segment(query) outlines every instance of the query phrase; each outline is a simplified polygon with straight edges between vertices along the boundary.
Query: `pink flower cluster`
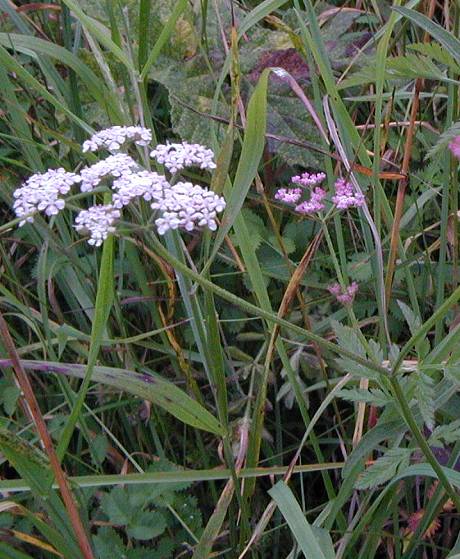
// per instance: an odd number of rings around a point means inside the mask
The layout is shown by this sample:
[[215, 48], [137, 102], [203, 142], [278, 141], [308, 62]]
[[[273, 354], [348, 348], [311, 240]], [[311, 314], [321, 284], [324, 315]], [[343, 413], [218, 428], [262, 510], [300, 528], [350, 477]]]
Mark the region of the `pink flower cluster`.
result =
[[317, 186], [311, 193], [311, 198], [307, 201], [305, 201], [300, 204], [296, 206], [295, 211], [302, 214], [306, 215], [316, 213], [323, 210], [325, 206], [323, 201], [326, 196], [325, 190]]
[[[310, 199], [303, 201], [294, 208], [296, 212], [306, 215], [317, 213], [325, 209], [324, 199], [326, 198], [326, 191], [319, 186], [325, 179], [326, 175], [322, 172], [316, 173], [309, 173], [305, 173], [292, 177], [291, 182], [300, 186], [296, 188], [282, 188], [277, 191], [275, 195], [275, 199], [291, 204], [298, 203], [302, 196], [302, 188], [311, 188], [311, 192]], [[335, 183], [335, 194], [332, 198], [332, 202], [336, 205], [337, 209], [342, 210], [350, 208], [363, 206], [365, 202], [365, 198], [363, 194], [356, 191], [352, 183], [342, 178], [338, 178]]]
[[306, 172], [298, 176], [294, 176], [290, 179], [292, 183], [297, 184], [304, 187], [310, 187], [321, 184], [326, 178], [326, 174], [322, 172], [318, 173], [310, 173]]
[[336, 193], [332, 200], [338, 209], [347, 209], [351, 207], [359, 207], [363, 206], [365, 202], [365, 198], [363, 194], [356, 192], [351, 182], [347, 182], [344, 178], [340, 178], [336, 180], [335, 187]]
[[277, 191], [275, 195], [275, 199], [282, 201], [286, 203], [294, 203], [298, 202], [302, 195], [302, 189], [298, 188], [290, 189], [282, 188]]
[[456, 136], [449, 144], [448, 146], [454, 157], [455, 157], [460, 160], [460, 136]]
[[335, 283], [327, 288], [330, 293], [335, 296], [338, 302], [345, 305], [350, 305], [353, 301], [358, 290], [359, 285], [355, 282], [352, 282], [351, 285], [343, 289], [342, 288], [339, 283]]

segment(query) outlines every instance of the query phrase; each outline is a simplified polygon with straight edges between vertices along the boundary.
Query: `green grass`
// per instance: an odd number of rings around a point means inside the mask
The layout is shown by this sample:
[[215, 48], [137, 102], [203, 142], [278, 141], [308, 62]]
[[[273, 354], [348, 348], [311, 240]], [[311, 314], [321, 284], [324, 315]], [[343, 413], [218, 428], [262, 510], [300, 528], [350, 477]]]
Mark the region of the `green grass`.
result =
[[[447, 146], [458, 134], [459, 6], [451, 1], [444, 10], [429, 2], [341, 2], [329, 5], [308, 0], [182, 1], [73, 1], [30, 4], [0, 0], [0, 148], [2, 221], [0, 225], [0, 308], [16, 350], [0, 339], [0, 556], [10, 558], [159, 558], [176, 557], [373, 559], [454, 558], [459, 552], [460, 472], [459, 355], [458, 162]], [[120, 224], [99, 249], [91, 247], [72, 225], [77, 211], [110, 201], [111, 191], [104, 182], [90, 193], [71, 194], [63, 211], [50, 219], [36, 214], [34, 223], [20, 228], [12, 207], [13, 193], [29, 175], [61, 166], [76, 173], [100, 157], [82, 152], [81, 143], [98, 129], [132, 123], [152, 128], [152, 145], [179, 139], [212, 147], [218, 167], [211, 173], [194, 168], [183, 171], [183, 179], [211, 188], [227, 200], [216, 231], [156, 233], [150, 204], [141, 201], [125, 208]], [[275, 192], [302, 171], [326, 172], [327, 207], [321, 216], [303, 217], [275, 198]], [[338, 176], [344, 176], [365, 193], [366, 207], [338, 212], [330, 202]], [[43, 418], [72, 493], [73, 507], [62, 496], [37, 417]], [[351, 305], [341, 305], [327, 289], [338, 281], [342, 289], [357, 281], [360, 289]], [[21, 396], [16, 353], [33, 387], [40, 409]], [[145, 169], [165, 173], [144, 148], [130, 147], [129, 152]], [[291, 72], [284, 82], [275, 66]], [[75, 526], [81, 526], [84, 536], [75, 537]]]

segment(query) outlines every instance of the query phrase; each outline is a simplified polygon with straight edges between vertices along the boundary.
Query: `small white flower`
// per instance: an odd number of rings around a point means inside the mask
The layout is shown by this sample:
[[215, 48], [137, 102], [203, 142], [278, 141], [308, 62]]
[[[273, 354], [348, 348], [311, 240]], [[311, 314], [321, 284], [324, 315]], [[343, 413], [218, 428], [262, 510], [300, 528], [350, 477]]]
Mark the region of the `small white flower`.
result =
[[100, 246], [110, 233], [115, 232], [114, 222], [120, 217], [121, 213], [118, 209], [114, 208], [110, 203], [109, 205], [98, 205], [90, 207], [89, 209], [80, 211], [75, 220], [75, 229], [81, 233], [91, 235], [88, 241], [89, 245]]
[[115, 192], [113, 199], [113, 204], [117, 209], [127, 205], [136, 197], [142, 197], [147, 201], [153, 200], [155, 196], [162, 196], [164, 190], [170, 186], [165, 177], [155, 172], [143, 171], [124, 174], [114, 181], [112, 187]]
[[13, 195], [15, 199], [13, 206], [14, 211], [18, 217], [25, 218], [18, 224], [21, 226], [28, 222], [33, 222], [33, 216], [27, 215], [37, 211], [43, 211], [47, 216], [57, 215], [65, 206], [65, 200], [59, 197], [66, 194], [70, 191], [72, 185], [81, 181], [81, 178], [77, 174], [66, 172], [62, 167], [55, 170], [49, 170], [45, 173], [32, 175], [20, 188], [16, 189]]
[[88, 167], [83, 168], [80, 173], [81, 177], [81, 192], [88, 192], [92, 190], [100, 183], [103, 177], [110, 175], [116, 177], [120, 177], [131, 172], [131, 170], [138, 166], [138, 165], [132, 158], [125, 154], [120, 153], [115, 155], [112, 155]]
[[82, 148], [83, 152], [91, 151], [93, 152], [104, 148], [112, 152], [116, 152], [124, 145], [126, 141], [134, 141], [135, 145], [146, 146], [152, 141], [152, 134], [151, 130], [140, 126], [114, 126], [95, 133], [91, 138], [83, 143]]
[[155, 158], [157, 162], [165, 166], [171, 173], [175, 173], [183, 168], [193, 166], [197, 166], [203, 169], [213, 169], [217, 167], [214, 161], [214, 154], [211, 150], [199, 144], [190, 144], [186, 142], [180, 143], [160, 144], [150, 153], [151, 157]]
[[180, 228], [190, 232], [198, 228], [207, 227], [212, 230], [216, 230], [217, 226], [216, 219], [217, 214], [223, 211], [225, 207], [225, 200], [213, 192], [201, 187], [188, 182], [179, 182], [163, 192], [153, 195], [156, 199], [151, 205], [152, 209], [157, 209], [163, 212], [162, 216], [155, 221], [159, 234], [163, 235], [167, 230]]

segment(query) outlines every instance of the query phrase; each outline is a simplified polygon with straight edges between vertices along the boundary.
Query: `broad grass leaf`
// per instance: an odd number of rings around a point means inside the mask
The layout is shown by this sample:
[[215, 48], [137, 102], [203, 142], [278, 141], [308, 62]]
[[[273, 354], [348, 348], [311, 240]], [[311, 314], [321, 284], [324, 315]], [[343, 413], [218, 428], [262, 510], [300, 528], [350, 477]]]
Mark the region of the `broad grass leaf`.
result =
[[270, 496], [274, 499], [280, 511], [285, 519], [306, 559], [330, 559], [335, 557], [334, 551], [330, 537], [328, 533], [322, 534], [319, 539], [316, 532], [308, 522], [303, 512], [293, 494], [289, 488], [283, 481], [279, 481], [269, 492]]
[[[101, 383], [129, 393], [158, 405], [181, 421], [194, 427], [218, 434], [222, 434], [222, 428], [217, 419], [197, 402], [172, 383], [155, 374], [138, 374], [129, 370], [107, 367], [95, 366], [93, 370], [92, 381]], [[25, 368], [45, 372], [53, 372], [79, 378], [84, 378], [85, 365], [23, 360], [22, 363]]]

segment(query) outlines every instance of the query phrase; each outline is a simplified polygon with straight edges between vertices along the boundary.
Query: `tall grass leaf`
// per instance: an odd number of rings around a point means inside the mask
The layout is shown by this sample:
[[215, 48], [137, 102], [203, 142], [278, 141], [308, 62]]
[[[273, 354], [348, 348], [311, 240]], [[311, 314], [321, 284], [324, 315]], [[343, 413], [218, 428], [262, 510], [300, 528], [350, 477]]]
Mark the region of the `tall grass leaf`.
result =
[[113, 236], [109, 236], [109, 238], [104, 242], [100, 266], [100, 273], [96, 298], [94, 314], [92, 325], [90, 346], [86, 371], [76, 401], [68, 419], [60, 440], [57, 451], [58, 455], [62, 459], [68, 446], [82, 408], [91, 380], [92, 373], [97, 360], [102, 340], [106, 329], [106, 325], [112, 304], [114, 284], [113, 275], [113, 262], [114, 240]]
[[153, 47], [142, 69], [140, 76], [140, 80], [144, 80], [147, 76], [151, 68], [156, 61], [163, 48], [169, 39], [175, 28], [177, 21], [188, 5], [188, 0], [178, 0], [168, 20], [164, 26]]
[[408, 9], [405, 7], [394, 6], [392, 9], [398, 13], [411, 21], [428, 33], [442, 45], [454, 58], [456, 60], [460, 60], [460, 40], [441, 26], [417, 11]]
[[289, 488], [283, 481], [279, 481], [268, 493], [273, 498], [290, 528], [294, 536], [306, 559], [330, 559], [335, 558], [335, 555], [330, 538], [325, 537], [321, 537], [321, 544], [312, 527], [307, 521], [303, 512], [297, 501]]
[[87, 90], [99, 104], [100, 106], [111, 110], [115, 107], [117, 102], [112, 93], [91, 69], [88, 65], [83, 62], [76, 56], [63, 47], [48, 41], [35, 37], [26, 35], [10, 33], [0, 33], [0, 43], [3, 47], [27, 54], [31, 54], [46, 55], [62, 64], [63, 63], [75, 71], [82, 80]]
[[[228, 480], [231, 476], [231, 470], [224, 468], [211, 468], [213, 469], [195, 470], [191, 469], [168, 471], [159, 471], [129, 474], [118, 474], [74, 476], [69, 478], [72, 483], [81, 488], [90, 487], [101, 487], [119, 485], [163, 484], [188, 483], [218, 480]], [[288, 469], [287, 465], [262, 468], [244, 468], [238, 472], [239, 479], [247, 479], [257, 477], [265, 477], [275, 475], [284, 475]], [[314, 472], [339, 469], [343, 467], [343, 462], [319, 463], [299, 465], [294, 467], [293, 473]], [[0, 491], [18, 492], [30, 491], [30, 484], [21, 479], [0, 480]]]
[[135, 71], [129, 58], [121, 48], [112, 40], [110, 31], [98, 21], [87, 15], [84, 12], [75, 0], [62, 0], [74, 14], [82, 24], [100, 44], [113, 54], [113, 56], [123, 63], [126, 68], [133, 72]]
[[0, 62], [8, 70], [15, 73], [19, 79], [23, 80], [26, 84], [36, 91], [39, 95], [45, 99], [68, 116], [71, 120], [75, 122], [84, 130], [89, 134], [93, 134], [93, 129], [69, 110], [60, 100], [50, 93], [46, 87], [45, 87], [17, 61], [14, 57], [9, 54], [5, 48], [0, 46]]
[[[93, 366], [91, 380], [129, 393], [138, 397], [152, 402], [188, 425], [220, 435], [222, 434], [222, 427], [215, 417], [187, 394], [171, 382], [164, 379], [156, 374], [139, 374], [129, 370], [109, 367]], [[77, 364], [59, 363], [44, 361], [23, 360], [22, 364], [26, 369], [41, 372], [61, 374], [77, 378], [85, 378], [85, 366]]]
[[215, 239], [211, 255], [206, 268], [216, 255], [223, 241], [233, 224], [242, 207], [249, 189], [256, 174], [264, 150], [267, 113], [267, 97], [268, 77], [271, 70], [266, 68], [262, 74], [249, 102], [247, 113], [247, 122], [241, 154], [232, 188], [227, 199], [227, 206], [222, 218], [222, 222]]

